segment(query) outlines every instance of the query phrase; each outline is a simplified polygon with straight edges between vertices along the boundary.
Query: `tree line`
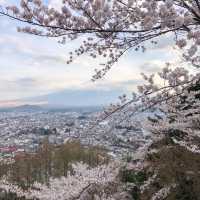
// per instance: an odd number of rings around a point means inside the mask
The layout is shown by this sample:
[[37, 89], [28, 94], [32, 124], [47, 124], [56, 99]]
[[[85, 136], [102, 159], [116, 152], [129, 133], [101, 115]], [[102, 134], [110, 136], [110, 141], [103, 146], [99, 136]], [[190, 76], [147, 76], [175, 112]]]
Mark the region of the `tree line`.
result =
[[80, 141], [71, 141], [66, 143], [59, 146], [55, 146], [49, 143], [46, 138], [35, 153], [25, 153], [14, 156], [14, 162], [11, 164], [5, 165], [7, 164], [0, 164], [0, 177], [6, 176], [10, 182], [18, 185], [23, 188], [30, 187], [34, 182], [38, 182], [48, 184], [51, 177], [55, 178], [68, 175], [68, 173], [73, 173], [72, 163], [81, 162], [88, 164], [89, 167], [94, 167], [103, 164], [108, 163], [109, 157], [105, 150], [101, 147], [96, 146], [86, 147], [81, 144]]

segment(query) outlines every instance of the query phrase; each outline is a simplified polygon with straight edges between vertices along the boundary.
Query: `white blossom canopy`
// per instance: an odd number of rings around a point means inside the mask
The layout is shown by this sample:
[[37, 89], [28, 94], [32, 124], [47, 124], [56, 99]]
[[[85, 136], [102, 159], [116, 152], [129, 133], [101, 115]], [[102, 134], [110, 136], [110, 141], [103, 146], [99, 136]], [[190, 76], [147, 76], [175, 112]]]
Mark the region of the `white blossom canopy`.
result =
[[131, 49], [145, 51], [145, 41], [151, 41], [152, 44], [156, 44], [158, 39], [161, 35], [165, 35], [169, 33], [173, 33], [175, 42], [180, 48], [185, 49], [184, 57], [195, 65], [199, 66], [200, 57], [198, 55], [198, 50], [200, 43], [200, 33], [199, 29], [200, 21], [200, 0], [63, 0], [61, 9], [58, 10], [47, 5], [40, 0], [22, 0], [19, 7], [13, 5], [5, 8], [1, 6], [0, 14], [5, 15], [13, 19], [28, 23], [28, 27], [18, 28], [19, 31], [41, 36], [54, 37], [62, 37], [62, 43], [65, 43], [66, 39], [74, 40], [85, 34], [86, 38], [80, 46], [75, 51], [70, 53], [68, 63], [72, 62], [75, 56], [87, 53], [94, 58], [101, 56], [107, 58], [106, 62], [100, 70], [98, 69], [93, 77], [93, 80], [103, 77], [115, 62], [126, 52]]

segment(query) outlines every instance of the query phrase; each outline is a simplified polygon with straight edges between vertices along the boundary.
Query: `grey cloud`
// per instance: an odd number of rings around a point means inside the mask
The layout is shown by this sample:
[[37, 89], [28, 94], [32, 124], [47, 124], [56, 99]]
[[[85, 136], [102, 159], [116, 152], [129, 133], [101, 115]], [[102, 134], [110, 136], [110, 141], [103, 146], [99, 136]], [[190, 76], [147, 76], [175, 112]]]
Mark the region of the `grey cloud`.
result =
[[38, 60], [44, 62], [52, 63], [53, 62], [62, 64], [66, 64], [66, 62], [64, 58], [60, 56], [56, 55], [48, 55], [42, 54], [40, 55], [32, 55], [32, 57], [33, 59]]
[[134, 80], [130, 80], [119, 82], [119, 85], [129, 86], [133, 85], [137, 85], [141, 83], [143, 81], [140, 79], [132, 79]]
[[95, 90], [108, 91], [121, 91], [118, 94], [120, 95], [124, 93], [129, 94], [133, 92], [133, 91], [137, 91], [137, 86], [142, 84], [143, 83], [142, 76], [141, 79], [134, 79], [125, 81], [121, 81], [108, 83], [108, 81], [106, 84], [106, 82], [100, 85], [96, 86]]
[[59, 54], [60, 55], [52, 55], [52, 53], [48, 53], [48, 50], [45, 54], [43, 51], [37, 51], [37, 49], [35, 45], [29, 44], [24, 43], [22, 37], [19, 37], [6, 34], [2, 34], [0, 38], [0, 43], [2, 47], [1, 49], [0, 47], [0, 53], [3, 54], [7, 54], [18, 55], [26, 57], [27, 60], [30, 59], [34, 62], [34, 61], [38, 61], [41, 63], [52, 63], [53, 62], [57, 64], [66, 64], [66, 61], [64, 57]]
[[154, 73], [160, 71], [161, 67], [162, 66], [157, 65], [159, 64], [147, 62], [143, 64], [140, 66], [140, 67], [145, 74], [145, 72], [150, 73]]
[[38, 87], [40, 83], [38, 81], [31, 78], [19, 78], [21, 79], [11, 80], [1, 80], [0, 83], [0, 89], [1, 93], [3, 91], [11, 92], [9, 91], [20, 91], [25, 92], [24, 90], [28, 89], [33, 90], [37, 88], [37, 85]]
[[42, 83], [41, 81], [30, 78], [18, 78], [20, 79], [10, 80], [0, 80], [0, 91], [1, 95], [0, 99], [18, 99], [31, 96], [36, 96], [40, 94], [44, 94], [45, 92], [45, 87]]
[[39, 84], [38, 81], [32, 78], [22, 78], [12, 81], [12, 83], [21, 87], [21, 86], [24, 87], [34, 87], [38, 85]]

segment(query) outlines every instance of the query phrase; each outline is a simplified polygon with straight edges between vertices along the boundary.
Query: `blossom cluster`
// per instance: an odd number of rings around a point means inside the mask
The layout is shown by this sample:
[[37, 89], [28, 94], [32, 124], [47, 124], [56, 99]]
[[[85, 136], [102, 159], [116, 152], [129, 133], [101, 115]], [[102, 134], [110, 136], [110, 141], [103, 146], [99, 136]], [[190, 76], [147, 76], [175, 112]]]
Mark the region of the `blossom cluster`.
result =
[[[118, 163], [110, 163], [109, 165], [105, 165], [99, 166], [95, 168], [89, 168], [86, 164], [78, 163], [73, 165], [73, 174], [68, 174], [68, 177], [55, 178], [51, 178], [48, 186], [40, 183], [34, 183], [31, 188], [27, 190], [23, 190], [18, 186], [8, 182], [6, 178], [1, 179], [0, 184], [0, 188], [8, 192], [16, 193], [20, 197], [25, 197], [28, 199], [55, 200], [59, 199], [60, 200], [64, 200], [68, 199], [70, 200], [77, 199], [81, 199], [81, 195], [85, 195], [84, 193], [90, 186], [95, 185], [105, 186], [107, 184], [114, 182], [118, 173], [119, 167]], [[100, 194], [89, 194], [92, 195], [96, 195], [96, 199], [112, 199], [112, 197], [102, 190]]]
[[22, 0], [19, 7], [12, 5], [1, 11], [0, 13], [12, 18], [17, 19], [23, 22], [26, 22], [30, 25], [26, 27], [19, 27], [18, 30], [24, 32], [36, 35], [51, 37], [61, 37], [61, 42], [65, 43], [67, 38], [71, 40], [77, 39], [83, 35], [87, 36], [83, 42], [74, 52], [70, 52], [69, 60], [66, 63], [71, 63], [75, 57], [87, 53], [94, 58], [100, 56], [106, 59], [105, 63], [102, 63], [103, 68], [96, 70], [93, 80], [101, 78], [109, 71], [113, 64], [117, 62], [122, 55], [131, 49], [144, 51], [146, 49], [145, 44], [146, 41], [151, 41], [152, 44], [157, 44], [157, 40], [161, 35], [165, 35], [172, 32], [174, 35], [175, 44], [182, 49], [185, 49], [184, 57], [198, 67], [200, 59], [198, 55], [198, 51], [200, 43], [200, 33], [198, 29], [200, 21], [200, 5], [199, 1], [193, 0], [179, 1], [181, 0], [112, 0], [114, 1], [106, 0], [63, 0], [60, 9], [53, 8], [40, 0]]

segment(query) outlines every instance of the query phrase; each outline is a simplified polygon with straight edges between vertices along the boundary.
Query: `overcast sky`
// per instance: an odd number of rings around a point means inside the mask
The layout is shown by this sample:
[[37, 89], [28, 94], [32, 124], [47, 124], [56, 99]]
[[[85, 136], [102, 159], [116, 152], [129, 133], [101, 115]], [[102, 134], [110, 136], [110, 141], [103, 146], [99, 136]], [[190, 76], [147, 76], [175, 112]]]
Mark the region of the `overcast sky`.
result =
[[[163, 38], [161, 43], [156, 46], [151, 48], [144, 53], [132, 51], [123, 57], [112, 69], [105, 78], [94, 83], [90, 81], [95, 69], [100, 61], [97, 59], [93, 60], [85, 55], [75, 60], [72, 64], [68, 65], [66, 63], [68, 52], [77, 47], [78, 47], [79, 41], [78, 41], [64, 45], [59, 44], [56, 40], [23, 34], [16, 31], [17, 22], [4, 17], [0, 17], [0, 91], [0, 106], [15, 103], [16, 100], [21, 101], [27, 98], [59, 93], [60, 97], [59, 103], [61, 104], [65, 102], [67, 97], [64, 94], [62, 100], [62, 90], [66, 95], [66, 91], [75, 91], [76, 95], [80, 91], [79, 97], [81, 102], [82, 95], [84, 101], [84, 91], [93, 93], [94, 102], [100, 102], [95, 98], [96, 91], [106, 92], [111, 98], [101, 99], [102, 104], [107, 104], [110, 100], [115, 98], [123, 92], [130, 92], [135, 90], [136, 86], [142, 82], [140, 72], [151, 73], [156, 72], [168, 61], [175, 61], [176, 57], [176, 52], [173, 50], [170, 37]], [[57, 5], [62, 0], [51, 0], [51, 5]], [[9, 0], [0, 0], [0, 3], [7, 3], [12, 2]], [[98, 94], [96, 98], [100, 98]]]

